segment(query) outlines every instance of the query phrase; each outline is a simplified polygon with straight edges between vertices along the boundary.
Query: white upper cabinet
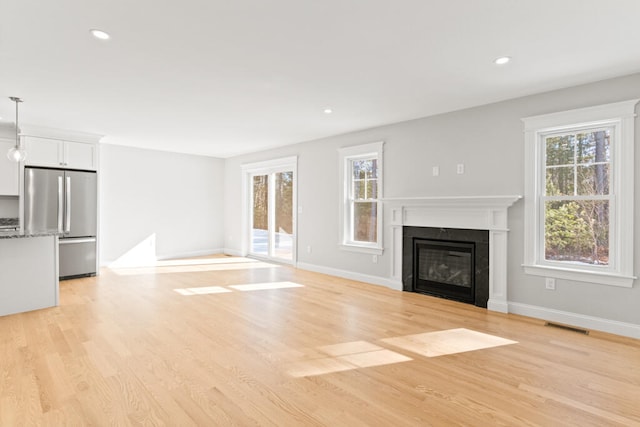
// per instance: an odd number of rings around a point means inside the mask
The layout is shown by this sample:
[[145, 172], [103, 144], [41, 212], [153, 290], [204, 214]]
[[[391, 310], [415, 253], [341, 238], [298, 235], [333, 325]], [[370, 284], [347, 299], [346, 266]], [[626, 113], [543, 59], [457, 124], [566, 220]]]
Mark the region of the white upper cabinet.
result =
[[30, 136], [25, 136], [23, 141], [27, 154], [25, 165], [36, 166], [44, 166], [73, 169], [90, 170], [97, 170], [97, 144], [93, 143], [70, 141]]
[[65, 141], [63, 148], [63, 158], [65, 162], [65, 167], [68, 168], [88, 170], [96, 170], [97, 166], [96, 162], [97, 156], [97, 145], [95, 144], [75, 142]]
[[63, 166], [60, 154], [60, 146], [63, 141], [42, 138], [34, 137], [24, 137], [23, 142], [27, 155], [25, 162], [26, 165], [33, 165], [58, 167]]
[[8, 159], [6, 155], [9, 149], [15, 145], [15, 141], [2, 138], [0, 141], [0, 196], [17, 196], [19, 193], [19, 164]]

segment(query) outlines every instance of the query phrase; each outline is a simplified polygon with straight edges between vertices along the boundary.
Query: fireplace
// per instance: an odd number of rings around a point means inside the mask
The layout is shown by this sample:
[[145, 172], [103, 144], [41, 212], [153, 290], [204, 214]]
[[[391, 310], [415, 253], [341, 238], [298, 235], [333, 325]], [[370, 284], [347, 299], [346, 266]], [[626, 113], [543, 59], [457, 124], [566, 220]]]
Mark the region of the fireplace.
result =
[[419, 227], [403, 227], [403, 290], [431, 295], [486, 307], [489, 295], [489, 232], [485, 230], [477, 230]]
[[[413, 262], [406, 259], [407, 254], [413, 254], [413, 237], [417, 238], [475, 243], [475, 304], [493, 311], [508, 313], [509, 309], [507, 294], [507, 255], [508, 251], [507, 238], [508, 231], [507, 210], [522, 197], [518, 195], [491, 196], [407, 197], [385, 199], [385, 207], [389, 220], [391, 235], [388, 240], [392, 261], [390, 286], [395, 289], [415, 292], [413, 284]], [[452, 235], [450, 231], [444, 232], [440, 231], [454, 229], [463, 230], [466, 236]], [[428, 233], [411, 235], [409, 229], [420, 230], [432, 229]], [[471, 236], [470, 231], [477, 231], [483, 234], [477, 236]]]
[[431, 240], [427, 239], [413, 239], [413, 246], [414, 274], [413, 272], [414, 291], [453, 299], [464, 302], [475, 303], [475, 292], [474, 259], [475, 247], [474, 243]]

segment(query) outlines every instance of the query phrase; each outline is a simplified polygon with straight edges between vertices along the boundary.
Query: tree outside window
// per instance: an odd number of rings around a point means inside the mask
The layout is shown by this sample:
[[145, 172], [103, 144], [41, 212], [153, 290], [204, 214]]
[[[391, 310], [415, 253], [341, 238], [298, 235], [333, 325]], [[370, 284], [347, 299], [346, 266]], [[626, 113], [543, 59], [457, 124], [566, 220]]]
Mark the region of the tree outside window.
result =
[[574, 262], [598, 265], [609, 265], [609, 241], [610, 181], [611, 166], [610, 155], [610, 141], [612, 129], [606, 128], [544, 137], [546, 172], [544, 205], [545, 217], [545, 260]]
[[377, 159], [369, 159], [351, 160], [352, 177], [350, 198], [353, 218], [352, 240], [358, 242], [366, 242], [375, 243], [377, 240], [377, 220], [378, 176]]

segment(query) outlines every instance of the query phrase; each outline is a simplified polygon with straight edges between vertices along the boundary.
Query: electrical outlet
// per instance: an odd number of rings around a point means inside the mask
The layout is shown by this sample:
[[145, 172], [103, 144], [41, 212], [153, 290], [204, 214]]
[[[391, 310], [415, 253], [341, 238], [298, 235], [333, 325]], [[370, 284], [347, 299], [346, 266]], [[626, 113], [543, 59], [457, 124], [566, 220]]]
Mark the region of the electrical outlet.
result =
[[439, 176], [439, 166], [433, 166], [432, 169], [432, 175], [435, 176]]
[[555, 278], [546, 278], [545, 281], [545, 288], [548, 290], [555, 290], [556, 283], [555, 282]]
[[374, 254], [372, 257], [372, 261], [373, 263], [377, 263], [378, 261], [378, 256]]
[[312, 247], [313, 246], [309, 245], [307, 247], [307, 253], [312, 253]]
[[464, 164], [460, 163], [462, 164], [457, 164], [457, 170], [456, 168], [457, 174], [464, 174]]

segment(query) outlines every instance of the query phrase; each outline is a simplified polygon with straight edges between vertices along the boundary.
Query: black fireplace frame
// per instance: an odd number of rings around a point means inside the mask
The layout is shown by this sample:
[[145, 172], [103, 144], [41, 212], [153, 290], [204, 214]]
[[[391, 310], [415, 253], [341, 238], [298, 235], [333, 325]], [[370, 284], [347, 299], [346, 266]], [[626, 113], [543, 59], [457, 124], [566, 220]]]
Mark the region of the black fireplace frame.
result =
[[[403, 252], [402, 273], [403, 291], [421, 293], [455, 300], [486, 308], [489, 297], [489, 230], [462, 229], [404, 226], [403, 231]], [[448, 241], [455, 242], [473, 243], [475, 248], [474, 259], [474, 293], [473, 298], [458, 298], [454, 295], [446, 295], [436, 292], [426, 292], [415, 287], [414, 277], [417, 277], [413, 261], [414, 251], [414, 240], [430, 240], [444, 242]]]

